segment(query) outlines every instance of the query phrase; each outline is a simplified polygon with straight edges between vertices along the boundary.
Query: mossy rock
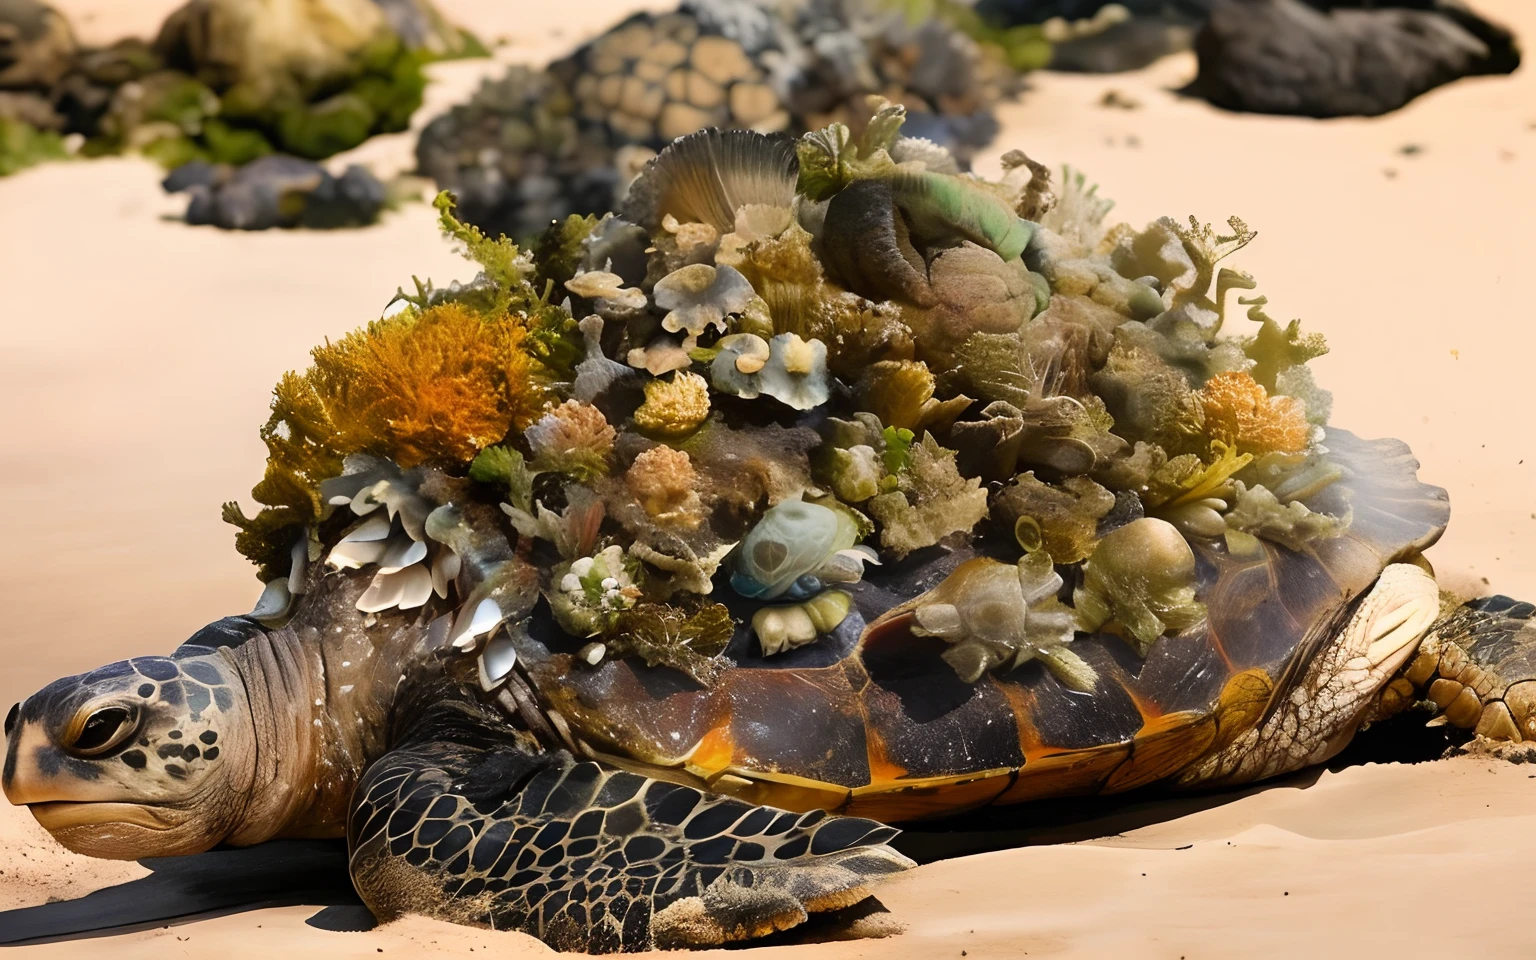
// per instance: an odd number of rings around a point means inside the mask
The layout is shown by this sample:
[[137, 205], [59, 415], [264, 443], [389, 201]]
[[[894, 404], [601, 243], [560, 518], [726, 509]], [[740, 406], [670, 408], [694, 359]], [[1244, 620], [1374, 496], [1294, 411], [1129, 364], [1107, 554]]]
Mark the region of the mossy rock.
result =
[[207, 156], [211, 162], [242, 165], [272, 153], [275, 149], [269, 139], [257, 130], [234, 126], [217, 118], [208, 121], [204, 128], [203, 135]]
[[68, 154], [60, 137], [55, 133], [38, 129], [25, 123], [0, 117], [0, 176], [6, 176], [42, 162], [66, 158]]
[[280, 116], [276, 125], [277, 145], [285, 151], [307, 159], [321, 159], [357, 146], [367, 139], [373, 130], [378, 114], [363, 96], [350, 92], [334, 96], [317, 104], [291, 107]]

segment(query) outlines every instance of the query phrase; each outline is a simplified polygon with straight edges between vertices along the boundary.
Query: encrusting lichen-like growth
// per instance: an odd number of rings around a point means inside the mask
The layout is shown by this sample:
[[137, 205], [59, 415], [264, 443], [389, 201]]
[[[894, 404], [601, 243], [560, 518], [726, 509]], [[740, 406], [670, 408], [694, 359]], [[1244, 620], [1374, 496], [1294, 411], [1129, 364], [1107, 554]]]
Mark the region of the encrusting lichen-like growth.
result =
[[[281, 379], [263, 435], [270, 452], [254, 518], [226, 509], [270, 587], [260, 616], [279, 619], [310, 562], [379, 568], [367, 610], [418, 606], [440, 596], [456, 605], [448, 640], [478, 652], [503, 626], [543, 615], [578, 644], [574, 669], [608, 670], [616, 658], [635, 658], [710, 685], [735, 655], [778, 656], [855, 628], [863, 579], [897, 592], [935, 558], [954, 558], [881, 621], [942, 642], [944, 659], [966, 683], [1036, 661], [1070, 690], [1094, 690], [1099, 672], [1071, 647], [1086, 633], [1102, 633], [1145, 657], [1165, 635], [1200, 628], [1209, 561], [1308, 551], [1349, 528], [1348, 502], [1322, 495], [1342, 474], [1326, 449], [1328, 400], [1305, 366], [1326, 344], [1265, 315], [1263, 297], [1239, 300], [1253, 326], [1234, 330], [1225, 301], [1255, 281], [1219, 263], [1255, 237], [1234, 217], [1230, 235], [1164, 218], [1143, 228], [1103, 225], [1109, 206], [1069, 171], [1057, 197], [1042, 165], [1010, 153], [1000, 182], [961, 175], [941, 148], [902, 137], [903, 110], [883, 101], [858, 137], [837, 123], [797, 142], [744, 131], [709, 131], [683, 139], [648, 164], [620, 212], [555, 222], [532, 251], [460, 223], [446, 194], [437, 200], [442, 229], [481, 269], [472, 281], [397, 293], [390, 315], [314, 352], [313, 367]], [[482, 660], [486, 690], [500, 682]]]

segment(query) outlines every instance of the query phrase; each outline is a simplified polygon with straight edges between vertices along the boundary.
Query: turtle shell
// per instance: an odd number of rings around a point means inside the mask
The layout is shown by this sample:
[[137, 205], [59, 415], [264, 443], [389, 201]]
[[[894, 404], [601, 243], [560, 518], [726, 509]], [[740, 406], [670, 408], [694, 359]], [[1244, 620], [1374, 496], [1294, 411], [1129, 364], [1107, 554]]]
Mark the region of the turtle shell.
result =
[[1102, 634], [1080, 637], [1072, 646], [1101, 677], [1092, 693], [1073, 692], [1036, 662], [966, 684], [941, 657], [943, 640], [919, 637], [880, 615], [931, 589], [972, 552], [934, 548], [871, 572], [854, 590], [856, 613], [814, 644], [771, 659], [758, 657], [754, 639], [740, 631], [727, 652], [737, 663], [706, 689], [674, 671], [627, 658], [590, 667], [575, 656], [581, 642], [534, 627], [514, 640], [526, 674], [551, 718], [581, 752], [610, 763], [791, 809], [824, 808], [893, 822], [949, 814], [969, 808], [1063, 795], [1119, 792], [1168, 778], [1261, 720], [1315, 652], [1333, 637], [1354, 599], [1369, 588], [1385, 565], [1413, 558], [1440, 537], [1450, 515], [1446, 493], [1416, 480], [1417, 463], [1406, 445], [1396, 440], [1369, 441], [1329, 428], [1325, 447], [1344, 477], [1306, 502], [1310, 508], [1353, 517], [1346, 532], [1301, 553], [1264, 541], [1261, 555], [1233, 556], [1221, 540], [1195, 540], [1199, 597], [1209, 606], [1208, 620], [1177, 635], [1160, 637], [1143, 661], [1121, 638]]

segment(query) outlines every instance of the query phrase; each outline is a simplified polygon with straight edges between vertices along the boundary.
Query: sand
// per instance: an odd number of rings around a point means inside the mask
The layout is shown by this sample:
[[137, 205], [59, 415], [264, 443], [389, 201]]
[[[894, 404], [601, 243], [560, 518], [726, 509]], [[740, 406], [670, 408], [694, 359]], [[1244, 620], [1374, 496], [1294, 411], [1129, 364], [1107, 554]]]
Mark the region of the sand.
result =
[[[11, 546], [0, 558], [2, 706], [55, 678], [133, 653], [164, 652], [211, 618], [248, 609], [259, 588], [218, 515], [221, 501], [246, 498], [265, 457], [257, 435], [272, 383], [322, 337], [335, 337], [371, 318], [414, 272], [442, 283], [471, 273], [436, 236], [427, 207], [410, 204], [372, 229], [334, 233], [226, 234], [174, 222], [182, 201], [159, 194], [157, 169], [133, 158], [44, 166], [0, 182], [0, 484]], [[1278, 318], [1300, 317], [1334, 346], [1316, 368], [1336, 397], [1334, 421], [1363, 435], [1403, 437], [1423, 461], [1421, 476], [1452, 491], [1452, 529], [1430, 555], [1444, 582], [1464, 591], [1536, 596], [1536, 434], [1529, 429], [1534, 312], [1526, 288], [1536, 197], [1536, 72], [1459, 82], [1382, 119], [1323, 122], [1227, 115], [1171, 92], [1193, 74], [1193, 59], [1175, 56], [1139, 73], [1110, 77], [1034, 76], [1021, 101], [1002, 110], [1005, 131], [981, 169], [1010, 147], [1087, 171], [1132, 224], [1165, 214], [1217, 222], [1239, 213], [1261, 236], [1231, 262], [1254, 273]], [[1106, 840], [1018, 849], [926, 865], [882, 887], [881, 898], [907, 929], [899, 939], [764, 950], [773, 956], [1148, 956], [1415, 955], [1474, 949], [1485, 956], [1530, 956], [1524, 877], [1536, 854], [1536, 785], [1526, 768], [1460, 759], [1421, 766], [1362, 766], [1256, 792], [1201, 812], [1163, 818]], [[256, 911], [88, 942], [119, 956], [349, 956], [548, 953], [537, 941], [412, 920], [366, 933], [332, 933], [305, 925], [317, 906]], [[0, 806], [0, 910], [75, 896], [144, 874], [143, 867], [68, 856], [20, 810]], [[496, 60], [540, 62], [638, 6], [631, 0], [583, 0], [579, 20], [558, 21], [573, 5], [444, 0], [444, 9], [499, 45]], [[90, 42], [151, 32], [173, 1], [71, 0], [61, 3]], [[485, 61], [435, 65], [429, 105], [452, 104], [498, 66]], [[410, 168], [410, 135], [369, 142], [350, 155], [392, 173]], [[1536, 9], [1522, 0], [1484, 0], [1480, 8], [1536, 37]], [[79, 956], [79, 942], [24, 948], [17, 955]], [[1132, 111], [1098, 105], [1111, 88], [1141, 105]]]

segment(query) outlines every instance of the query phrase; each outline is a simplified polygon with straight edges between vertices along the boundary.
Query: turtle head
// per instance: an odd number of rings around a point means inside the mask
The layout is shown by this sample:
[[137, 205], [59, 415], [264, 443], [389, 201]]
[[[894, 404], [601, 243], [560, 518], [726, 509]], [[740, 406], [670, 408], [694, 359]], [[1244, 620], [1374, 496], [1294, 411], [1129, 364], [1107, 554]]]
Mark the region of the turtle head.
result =
[[41, 825], [69, 850], [98, 857], [125, 859], [202, 852], [229, 838], [238, 828], [255, 772], [255, 731], [245, 684], [231, 657], [212, 646], [197, 645], [201, 634], [170, 657], [141, 657], [110, 664], [84, 674], [57, 680], [9, 710], [4, 727], [7, 747], [1, 783], [10, 802], [27, 805]]

